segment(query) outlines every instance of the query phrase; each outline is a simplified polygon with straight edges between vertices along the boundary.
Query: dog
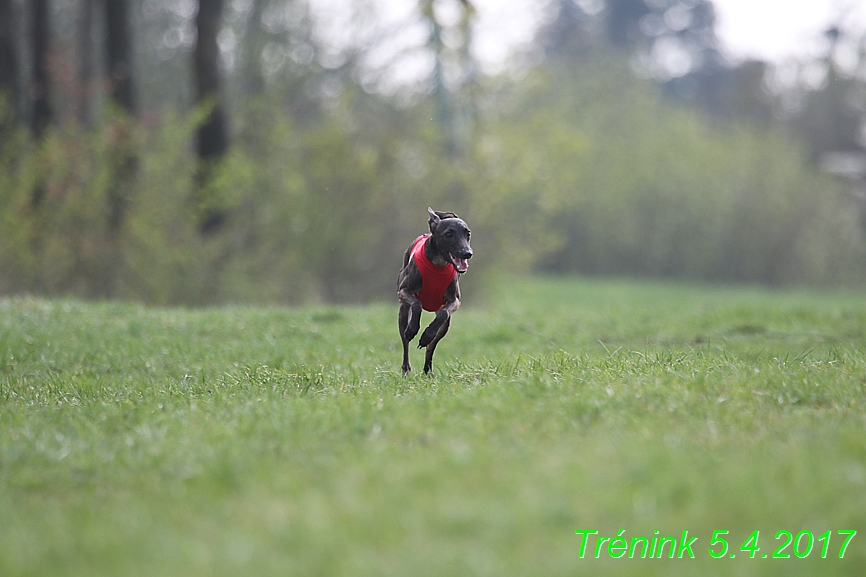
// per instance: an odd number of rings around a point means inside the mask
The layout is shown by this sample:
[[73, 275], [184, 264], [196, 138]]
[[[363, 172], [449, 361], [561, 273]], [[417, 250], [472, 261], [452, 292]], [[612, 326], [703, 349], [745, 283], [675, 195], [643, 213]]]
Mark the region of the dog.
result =
[[398, 322], [403, 348], [402, 372], [405, 377], [411, 370], [409, 355], [409, 344], [420, 330], [421, 309], [436, 313], [435, 317], [422, 333], [418, 343], [419, 348], [426, 348], [424, 374], [431, 372], [433, 354], [438, 343], [449, 330], [451, 316], [460, 306], [459, 276], [468, 270], [468, 260], [474, 255], [470, 245], [471, 230], [454, 212], [440, 212], [428, 207], [428, 222], [430, 233], [418, 237], [406, 251], [403, 258], [403, 265], [398, 275], [397, 294], [400, 305]]

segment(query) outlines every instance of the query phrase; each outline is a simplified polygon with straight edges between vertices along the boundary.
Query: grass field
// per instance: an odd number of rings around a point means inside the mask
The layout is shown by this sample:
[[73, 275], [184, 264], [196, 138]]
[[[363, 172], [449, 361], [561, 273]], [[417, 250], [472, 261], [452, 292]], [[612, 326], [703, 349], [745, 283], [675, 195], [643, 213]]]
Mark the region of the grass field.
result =
[[[510, 282], [480, 304], [463, 306], [437, 352], [433, 376], [400, 377], [395, 306], [286, 308], [152, 309], [129, 305], [19, 299], [0, 300], [0, 576], [343, 575], [347, 576], [582, 575], [862, 575], [866, 564], [866, 303], [860, 296], [563, 279]], [[623, 537], [698, 537], [683, 558], [611, 558], [608, 541], [596, 552], [598, 536], [615, 537], [624, 528]], [[709, 552], [714, 531], [723, 531], [730, 549], [717, 560]], [[580, 559], [582, 537], [575, 530], [597, 530]], [[754, 559], [741, 547], [760, 530]], [[859, 530], [838, 558], [848, 530]], [[413, 365], [421, 367], [422, 353], [414, 350]]]

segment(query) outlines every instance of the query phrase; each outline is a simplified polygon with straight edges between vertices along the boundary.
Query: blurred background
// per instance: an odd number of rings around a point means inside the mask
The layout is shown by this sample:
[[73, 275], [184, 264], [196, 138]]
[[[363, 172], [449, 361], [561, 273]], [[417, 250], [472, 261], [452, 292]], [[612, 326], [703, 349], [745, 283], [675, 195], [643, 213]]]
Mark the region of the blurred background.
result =
[[0, 293], [132, 300], [156, 304], [351, 302], [391, 299], [404, 248], [426, 229], [426, 206], [458, 212], [473, 228], [472, 294], [503, 272], [670, 278], [693, 282], [862, 287], [866, 278], [866, 13], [859, 2], [707, 0], [0, 0]]

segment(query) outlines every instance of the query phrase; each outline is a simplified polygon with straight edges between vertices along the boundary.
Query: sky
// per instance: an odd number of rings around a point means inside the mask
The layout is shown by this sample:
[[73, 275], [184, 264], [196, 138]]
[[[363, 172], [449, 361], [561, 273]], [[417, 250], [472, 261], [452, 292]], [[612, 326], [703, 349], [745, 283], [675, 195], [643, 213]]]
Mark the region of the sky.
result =
[[[780, 62], [789, 58], [814, 55], [822, 49], [821, 33], [842, 14], [847, 27], [860, 32], [866, 30], [866, 0], [713, 0], [717, 13], [717, 33], [721, 40], [723, 52], [733, 60], [752, 58]], [[483, 59], [494, 63], [505, 58], [512, 47], [530, 42], [535, 27], [545, 18], [543, 7], [548, 3], [544, 0], [473, 0], [479, 11], [480, 20], [475, 39], [478, 53]], [[586, 9], [601, 5], [598, 0], [575, 0]]]
[[866, 1], [860, 0], [713, 0], [716, 7], [718, 21], [717, 32], [729, 56], [736, 58], [752, 57], [777, 62], [790, 57], [813, 55], [821, 47], [820, 34], [843, 15], [845, 26], [857, 31], [866, 30]]
[[[827, 45], [823, 32], [833, 23], [844, 22], [843, 28], [860, 35], [866, 32], [866, 0], [712, 0], [717, 12], [717, 35], [721, 41], [721, 52], [733, 62], [751, 58], [779, 64], [778, 70], [798, 68], [791, 61], [813, 60], [826, 55]], [[335, 54], [352, 40], [352, 32], [390, 39], [367, 55], [371, 69], [390, 69], [385, 82], [377, 81], [380, 89], [388, 90], [418, 83], [427, 78], [432, 66], [430, 55], [423, 51], [413, 49], [424, 45], [430, 33], [418, 19], [418, 0], [312, 0], [323, 36], [333, 45]], [[553, 17], [551, 0], [471, 0], [477, 11], [473, 36], [473, 53], [484, 71], [496, 74], [509, 64], [510, 57], [530, 45], [538, 28]], [[459, 0], [436, 0], [437, 19], [447, 27], [456, 22], [462, 12]], [[834, 55], [836, 62], [845, 69], [858, 63], [856, 47], [853, 43], [841, 43]], [[573, 0], [589, 13], [603, 9], [604, 0]], [[368, 19], [377, 23], [371, 26], [351, 25]]]

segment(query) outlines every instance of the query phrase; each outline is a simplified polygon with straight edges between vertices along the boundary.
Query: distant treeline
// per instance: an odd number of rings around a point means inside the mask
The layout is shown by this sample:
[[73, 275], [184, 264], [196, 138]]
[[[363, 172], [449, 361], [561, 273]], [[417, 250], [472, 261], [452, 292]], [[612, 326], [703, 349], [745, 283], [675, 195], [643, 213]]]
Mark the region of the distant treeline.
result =
[[[167, 2], [129, 2], [131, 27], [150, 39], [164, 25], [162, 40], [138, 50], [136, 69], [166, 82], [164, 103], [141, 81], [144, 106], [109, 81], [104, 96], [87, 99], [61, 82], [80, 66], [55, 64], [43, 81], [54, 87], [50, 118], [28, 123], [37, 108], [18, 87], [30, 66], [16, 71], [0, 109], [0, 292], [130, 299], [153, 303], [361, 301], [391, 299], [402, 252], [426, 228], [426, 206], [458, 212], [473, 228], [475, 286], [500, 270], [666, 277], [697, 281], [832, 285], [862, 283], [866, 277], [866, 248], [857, 200], [843, 184], [817, 170], [818, 159], [836, 145], [820, 145], [802, 135], [810, 106], [778, 113], [783, 98], [755, 86], [753, 106], [735, 90], [724, 103], [702, 98], [722, 77], [739, 78], [749, 70], [712, 62], [706, 54], [714, 33], [703, 0], [608, 2], [591, 12], [570, 1], [553, 2], [555, 17], [541, 29], [531, 55], [495, 77], [479, 74], [470, 54], [472, 4], [460, 3], [460, 17], [437, 18], [437, 2], [419, 2], [417, 20], [430, 36], [420, 49], [432, 63], [427, 85], [387, 89], [385, 80], [371, 80], [369, 57], [379, 44], [355, 44], [336, 57], [315, 32], [314, 20], [302, 2], [252, 0], [246, 8], [210, 6], [204, 17], [176, 13]], [[213, 26], [232, 31], [235, 67], [190, 66], [199, 87], [184, 105], [178, 62], [208, 52], [171, 35], [184, 17], [188, 25]], [[668, 34], [682, 39], [683, 51], [704, 56], [685, 72], [658, 69], [650, 41]], [[648, 34], [647, 18], [677, 8], [691, 13], [691, 27]], [[72, 12], [90, 2], [55, 2], [49, 14]], [[79, 33], [51, 29], [57, 43], [75, 41]], [[0, 11], [14, 14], [18, 3], [0, 0]], [[812, 103], [826, 90], [821, 86], [806, 94]], [[154, 71], [160, 57], [167, 63], [163, 77]], [[852, 86], [863, 81], [853, 73], [842, 79]], [[638, 2], [644, 11], [616, 11]]]

